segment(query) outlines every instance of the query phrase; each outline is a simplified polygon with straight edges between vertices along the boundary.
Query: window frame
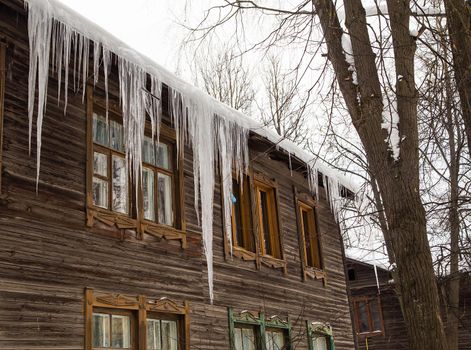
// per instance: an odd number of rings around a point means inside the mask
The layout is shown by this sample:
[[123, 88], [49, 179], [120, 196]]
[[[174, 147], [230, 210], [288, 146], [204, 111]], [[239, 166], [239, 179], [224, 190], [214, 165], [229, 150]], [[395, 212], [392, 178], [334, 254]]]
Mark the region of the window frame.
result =
[[[168, 240], [180, 240], [182, 248], [187, 248], [186, 231], [186, 223], [184, 205], [184, 177], [183, 170], [184, 152], [183, 147], [177, 152], [175, 130], [161, 122], [159, 140], [171, 146], [172, 152], [170, 161], [172, 166], [172, 183], [173, 187], [172, 194], [173, 217], [174, 225], [172, 226], [144, 219], [143, 208], [143, 193], [141, 189], [136, 197], [134, 189], [135, 183], [128, 177], [128, 215], [93, 205], [92, 183], [94, 174], [93, 169], [94, 146], [93, 137], [93, 114], [97, 112], [106, 113], [106, 100], [95, 92], [92, 85], [87, 85], [87, 144], [86, 199], [87, 227], [93, 227], [96, 221], [119, 230], [120, 237], [124, 239], [127, 230], [135, 230], [137, 239], [143, 239], [145, 234], [159, 238], [164, 238]], [[114, 120], [120, 121], [122, 113], [119, 108], [119, 104], [110, 97], [108, 109], [108, 117]], [[145, 135], [151, 135], [151, 124], [146, 122]], [[98, 148], [108, 150], [107, 147], [97, 145]], [[112, 171], [108, 163], [108, 174]], [[121, 156], [126, 154], [117, 152]], [[154, 191], [158, 190], [154, 184]], [[138, 212], [135, 207], [139, 207]]]
[[[354, 316], [355, 332], [357, 336], [364, 337], [369, 337], [373, 336], [384, 335], [384, 322], [381, 301], [380, 295], [369, 296], [356, 296], [352, 297], [353, 311]], [[360, 332], [360, 318], [359, 303], [364, 301], [366, 310], [366, 315], [368, 319], [368, 326], [369, 330], [365, 332]], [[371, 301], [375, 302], [377, 308], [380, 326], [380, 330], [375, 330], [373, 317], [370, 308], [370, 303]]]
[[328, 341], [327, 346], [328, 344], [328, 350], [335, 350], [335, 346], [333, 333], [332, 328], [328, 323], [306, 321], [306, 326], [308, 342], [308, 346], [309, 350], [314, 350], [313, 342], [316, 335], [325, 337]]
[[177, 320], [177, 328], [182, 336], [179, 336], [178, 350], [190, 350], [190, 337], [189, 306], [189, 302], [178, 303], [170, 299], [164, 297], [159, 299], [149, 299], [143, 295], [135, 296], [130, 296], [118, 294], [97, 293], [91, 288], [85, 288], [85, 350], [100, 350], [107, 349], [112, 350], [117, 348], [93, 348], [93, 322], [92, 324], [94, 310], [101, 311], [105, 310], [105, 313], [116, 314], [132, 315], [131, 322], [131, 350], [147, 350], [147, 318], [169, 320]]
[[[327, 275], [325, 271], [322, 240], [322, 235], [319, 229], [319, 224], [317, 212], [317, 202], [311, 195], [304, 192], [299, 192], [294, 185], [293, 187], [294, 195], [294, 199], [298, 236], [299, 250], [303, 281], [310, 279], [322, 279], [325, 286], [327, 282]], [[318, 257], [319, 267], [311, 266], [307, 263], [307, 255], [306, 240], [304, 230], [304, 222], [302, 215], [303, 210], [307, 212], [311, 211], [313, 218], [311, 218], [311, 225], [313, 223], [316, 234], [317, 247], [319, 258]]]
[[285, 350], [291, 350], [291, 323], [289, 319], [283, 321], [277, 314], [267, 319], [263, 312], [257, 313], [245, 310], [236, 314], [231, 306], [228, 309], [229, 333], [230, 345], [230, 349], [235, 350], [235, 335], [234, 331], [237, 325], [249, 327], [254, 327], [254, 334], [257, 339], [256, 350], [260, 350], [265, 349], [266, 339], [266, 333], [267, 329], [274, 329], [284, 333], [286, 345], [287, 345]]

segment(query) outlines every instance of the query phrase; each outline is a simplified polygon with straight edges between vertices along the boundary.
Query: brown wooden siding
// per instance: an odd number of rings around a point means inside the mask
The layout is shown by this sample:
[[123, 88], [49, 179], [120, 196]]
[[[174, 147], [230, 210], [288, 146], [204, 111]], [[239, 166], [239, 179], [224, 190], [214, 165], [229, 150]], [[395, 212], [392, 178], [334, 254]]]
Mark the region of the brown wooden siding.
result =
[[[89, 287], [101, 292], [140, 295], [156, 298], [165, 297], [190, 303], [190, 321], [191, 349], [229, 349], [227, 307], [231, 306], [238, 310], [253, 310], [292, 319], [296, 349], [308, 349], [305, 333], [305, 320], [330, 322], [333, 327], [336, 349], [353, 349], [353, 338], [346, 289], [340, 235], [323, 193], [317, 210], [327, 281], [326, 285], [320, 280], [302, 280], [294, 202], [293, 185], [308, 191], [306, 179], [298, 172], [291, 175], [286, 163], [273, 160], [259, 152], [251, 151], [254, 169], [276, 177], [279, 184], [279, 193], [282, 237], [288, 273], [263, 266], [258, 270], [254, 264], [237, 258], [225, 260], [219, 183], [215, 188], [214, 223], [214, 305], [209, 305], [206, 269], [201, 244], [201, 234], [193, 205], [193, 176], [191, 152], [186, 148], [184, 167], [186, 229], [188, 248], [182, 249], [179, 242], [162, 240], [146, 235], [139, 241], [131, 230], [122, 237], [119, 231], [97, 223], [92, 229], [86, 227], [86, 104], [82, 104], [82, 91], [74, 93], [72, 75], [69, 79], [69, 102], [66, 115], [63, 114], [63, 102], [57, 103], [57, 79], [50, 75], [48, 90], [48, 102], [44, 122], [39, 192], [35, 194], [36, 153], [34, 132], [31, 155], [28, 155], [28, 129], [27, 106], [28, 43], [25, 12], [21, 3], [11, 0], [0, 0], [0, 34], [12, 48], [7, 56], [7, 76], [5, 98], [2, 193], [0, 200], [0, 349], [84, 349], [84, 288]], [[117, 91], [117, 79], [110, 81], [110, 91]]]

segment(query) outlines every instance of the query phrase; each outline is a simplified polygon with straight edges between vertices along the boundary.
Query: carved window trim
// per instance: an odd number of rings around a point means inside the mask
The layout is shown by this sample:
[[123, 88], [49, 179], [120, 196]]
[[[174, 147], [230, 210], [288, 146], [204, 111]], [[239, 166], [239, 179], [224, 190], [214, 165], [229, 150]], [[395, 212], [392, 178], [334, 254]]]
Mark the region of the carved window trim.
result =
[[230, 349], [235, 350], [235, 328], [243, 328], [250, 327], [254, 329], [256, 340], [256, 350], [265, 349], [266, 335], [266, 330], [277, 330], [282, 331], [285, 337], [286, 346], [286, 350], [291, 350], [291, 323], [288, 319], [284, 320], [277, 315], [272, 316], [267, 318], [263, 312], [258, 313], [245, 310], [238, 313], [234, 312], [233, 307], [228, 308], [229, 329]]
[[[375, 336], [384, 335], [384, 321], [383, 317], [381, 300], [379, 295], [375, 295], [373, 296], [358, 296], [352, 297], [353, 309], [354, 316], [355, 330], [357, 336], [364, 337], [368, 337]], [[365, 308], [366, 314], [368, 321], [368, 326], [369, 330], [365, 332], [360, 332], [360, 316], [359, 303], [365, 303]], [[375, 329], [370, 305], [373, 303], [376, 304], [379, 320], [380, 325], [380, 329]]]
[[132, 340], [132, 350], [147, 350], [147, 319], [149, 314], [154, 316], [158, 315], [162, 319], [178, 319], [178, 331], [183, 335], [178, 345], [178, 350], [190, 350], [190, 344], [189, 302], [178, 303], [170, 299], [164, 297], [159, 299], [149, 299], [145, 296], [141, 295], [137, 296], [129, 296], [120, 294], [104, 293], [95, 293], [92, 288], [85, 288], [85, 350], [93, 350], [92, 346], [93, 326], [92, 320], [94, 310], [107, 310], [111, 313], [117, 312], [120, 313], [125, 312], [133, 316], [135, 322], [130, 334], [135, 334]]
[[[87, 86], [87, 166], [86, 197], [87, 227], [93, 227], [96, 220], [108, 226], [119, 228], [124, 238], [124, 230], [134, 230], [138, 239], [142, 239], [144, 233], [159, 238], [164, 238], [168, 240], [178, 240], [182, 243], [182, 248], [187, 248], [186, 233], [186, 224], [184, 206], [184, 180], [183, 167], [184, 153], [182, 148], [177, 155], [176, 136], [175, 131], [162, 123], [160, 126], [160, 136], [161, 140], [168, 144], [172, 144], [172, 150], [173, 184], [174, 188], [172, 192], [173, 199], [174, 219], [174, 226], [170, 226], [144, 219], [142, 200], [142, 191], [139, 191], [138, 198], [132, 197], [134, 185], [128, 179], [128, 200], [129, 214], [124, 214], [98, 207], [93, 205], [92, 183], [93, 173], [93, 159], [94, 145], [92, 131], [94, 110], [105, 110], [106, 102], [103, 98], [94, 95], [94, 90], [92, 86]], [[110, 99], [108, 108], [109, 114], [121, 115], [119, 106]], [[135, 202], [140, 201], [139, 212], [135, 210]], [[146, 125], [146, 133], [149, 133], [150, 126]]]
[[[325, 285], [327, 280], [327, 276], [324, 268], [324, 264], [321, 234], [319, 230], [318, 220], [318, 216], [316, 212], [317, 203], [312, 196], [304, 192], [298, 192], [295, 186], [293, 187], [295, 203], [296, 218], [298, 234], [299, 249], [303, 279], [304, 281], [308, 279], [322, 279]], [[309, 225], [314, 227], [316, 235], [313, 239], [315, 239], [317, 244], [318, 264], [320, 266], [309, 266], [307, 256], [308, 252], [307, 252], [303, 218], [302, 215], [304, 210], [308, 215], [312, 215], [309, 218]]]
[[316, 337], [325, 337], [327, 342], [328, 350], [335, 350], [334, 338], [331, 326], [327, 323], [306, 321], [306, 325], [308, 342], [308, 346], [309, 350], [315, 350], [313, 342]]

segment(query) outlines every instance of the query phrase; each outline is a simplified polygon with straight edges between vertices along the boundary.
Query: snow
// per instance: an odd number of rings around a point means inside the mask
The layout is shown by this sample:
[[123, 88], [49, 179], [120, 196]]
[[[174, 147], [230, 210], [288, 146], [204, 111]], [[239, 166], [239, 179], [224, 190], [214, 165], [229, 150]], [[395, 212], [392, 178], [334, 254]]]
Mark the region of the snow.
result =
[[346, 61], [349, 65], [349, 69], [352, 73], [352, 80], [353, 84], [358, 85], [357, 74], [356, 75], [355, 65], [352, 47], [350, 36], [348, 33], [344, 32], [342, 35], [341, 41]]
[[[29, 99], [28, 104], [29, 134], [31, 140], [36, 86], [36, 77], [38, 89], [37, 136], [37, 184], [39, 179], [42, 123], [46, 105], [49, 62], [50, 54], [53, 70], [57, 70], [59, 87], [62, 82], [62, 67], [64, 67], [64, 114], [67, 108], [68, 72], [73, 44], [74, 73], [73, 84], [76, 91], [81, 90], [84, 99], [88, 76], [89, 43], [93, 41], [93, 83], [98, 82], [100, 57], [104, 68], [106, 103], [108, 103], [108, 76], [111, 65], [111, 52], [118, 57], [119, 94], [122, 108], [126, 157], [126, 173], [137, 179], [141, 179], [142, 165], [142, 146], [146, 114], [150, 117], [153, 137], [159, 138], [160, 102], [155, 96], [160, 96], [162, 82], [170, 87], [171, 117], [176, 130], [177, 154], [186, 143], [192, 148], [195, 198], [194, 207], [201, 225], [204, 250], [207, 264], [209, 296], [212, 303], [214, 297], [213, 286], [213, 207], [216, 170], [215, 162], [219, 161], [221, 172], [226, 236], [231, 240], [232, 173], [237, 173], [241, 182], [249, 164], [248, 141], [249, 133], [254, 132], [271, 141], [280, 149], [305, 162], [308, 168], [310, 187], [318, 194], [317, 182], [319, 171], [323, 174], [331, 207], [337, 219], [342, 201], [340, 190], [342, 185], [355, 192], [357, 187], [352, 178], [341, 174], [313, 156], [239, 112], [219, 102], [205, 93], [178, 78], [150, 59], [135, 51], [96, 25], [55, 0], [26, 0], [28, 11], [28, 31], [30, 46]], [[346, 56], [354, 71], [353, 58], [346, 42], [345, 51], [351, 54]], [[151, 78], [151, 91], [146, 91], [146, 75]], [[201, 216], [199, 211], [201, 202]]]
[[[389, 147], [392, 153], [394, 160], [398, 161], [400, 156], [400, 146], [401, 138], [399, 134], [399, 115], [397, 109], [397, 103], [395, 97], [387, 98], [387, 92], [383, 93], [386, 97], [383, 100], [383, 114], [382, 112], [383, 120], [381, 127], [388, 131], [388, 136], [384, 141], [389, 144]], [[403, 80], [399, 79], [400, 75], [398, 77], [398, 81]]]

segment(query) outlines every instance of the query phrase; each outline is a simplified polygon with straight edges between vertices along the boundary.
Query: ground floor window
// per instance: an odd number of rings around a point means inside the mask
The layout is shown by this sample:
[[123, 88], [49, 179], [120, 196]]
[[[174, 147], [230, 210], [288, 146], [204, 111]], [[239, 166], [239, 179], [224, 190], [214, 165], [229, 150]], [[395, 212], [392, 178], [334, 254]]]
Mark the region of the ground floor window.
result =
[[335, 350], [333, 334], [332, 333], [332, 329], [329, 324], [324, 323], [320, 322], [311, 322], [307, 321], [307, 329], [309, 350]]
[[116, 294], [104, 294], [96, 293], [91, 289], [86, 289], [86, 313], [85, 317], [86, 339], [85, 350], [108, 349], [123, 349], [136, 350], [140, 349], [155, 350], [189, 350], [189, 332], [188, 303], [178, 303], [167, 298], [155, 299], [150, 299], [144, 296], [127, 296]]
[[267, 319], [263, 313], [254, 313], [247, 311], [243, 311], [239, 314], [235, 313], [231, 307], [229, 310], [231, 349], [236, 350], [286, 350], [290, 349], [290, 322], [283, 320], [276, 316]]
[[381, 305], [380, 301], [379, 296], [363, 296], [359, 297], [353, 297], [354, 311], [354, 316], [356, 332], [357, 334], [366, 335], [376, 335], [383, 334], [383, 322], [381, 309]]

